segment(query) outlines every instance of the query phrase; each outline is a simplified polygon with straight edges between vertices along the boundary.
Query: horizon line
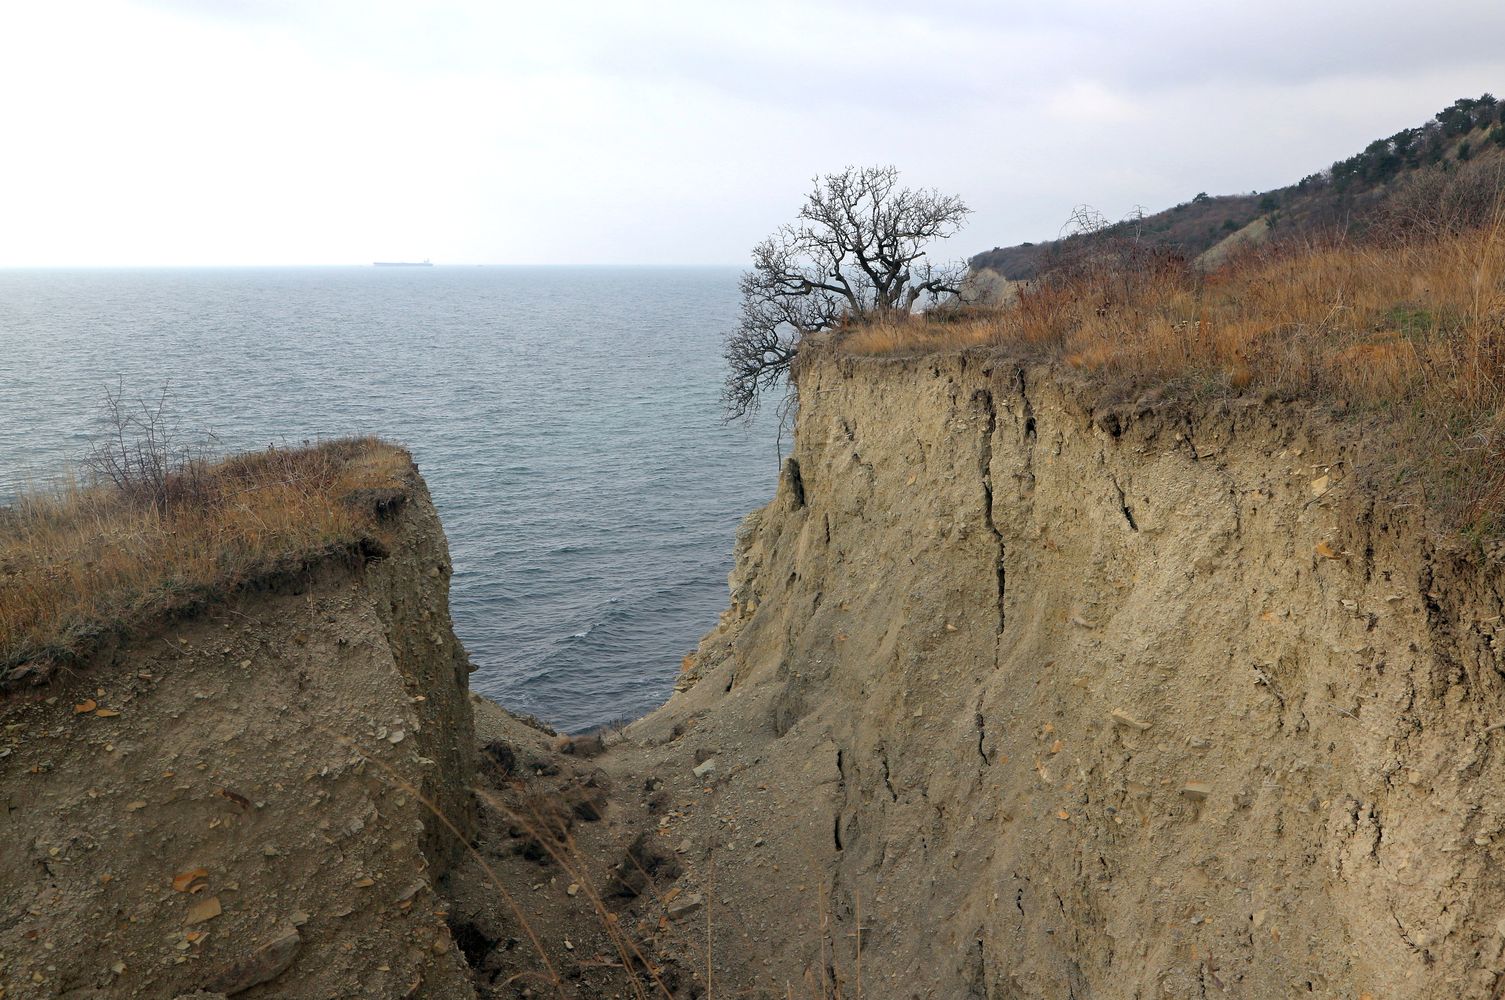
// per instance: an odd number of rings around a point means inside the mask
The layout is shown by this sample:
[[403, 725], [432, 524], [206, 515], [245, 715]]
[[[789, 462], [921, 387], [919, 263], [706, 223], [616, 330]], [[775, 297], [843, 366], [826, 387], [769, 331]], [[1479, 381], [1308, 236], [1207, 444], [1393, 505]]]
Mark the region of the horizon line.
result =
[[[0, 271], [43, 270], [176, 270], [199, 269], [338, 268], [375, 268], [378, 262], [308, 263], [259, 262], [255, 263], [57, 263], [23, 264], [0, 263]], [[579, 263], [525, 262], [430, 262], [427, 266], [438, 268], [685, 268], [709, 269], [746, 267], [741, 263], [689, 263], [667, 262], [632, 263], [602, 262]]]

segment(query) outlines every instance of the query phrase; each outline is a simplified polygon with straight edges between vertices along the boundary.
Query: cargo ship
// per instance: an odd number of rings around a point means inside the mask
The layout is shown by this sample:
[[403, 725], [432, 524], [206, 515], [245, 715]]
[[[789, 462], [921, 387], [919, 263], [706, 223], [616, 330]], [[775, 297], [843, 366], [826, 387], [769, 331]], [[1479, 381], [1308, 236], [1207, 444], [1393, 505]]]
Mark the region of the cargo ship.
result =
[[415, 262], [407, 261], [379, 261], [373, 262], [373, 266], [378, 267], [432, 267], [433, 265], [429, 258], [422, 261]]

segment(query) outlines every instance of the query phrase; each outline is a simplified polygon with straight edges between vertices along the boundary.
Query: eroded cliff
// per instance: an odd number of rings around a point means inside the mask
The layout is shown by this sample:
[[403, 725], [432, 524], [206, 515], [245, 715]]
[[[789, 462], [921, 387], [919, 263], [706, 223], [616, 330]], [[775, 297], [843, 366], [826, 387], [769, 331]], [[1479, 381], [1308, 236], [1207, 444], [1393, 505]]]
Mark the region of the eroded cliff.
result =
[[730, 609], [699, 649], [678, 696], [632, 728], [607, 767], [667, 774], [683, 807], [662, 823], [689, 860], [683, 886], [708, 898], [707, 943], [724, 984], [781, 992], [787, 984], [876, 997], [1099, 998], [1235, 996], [1494, 997], [1505, 960], [1505, 878], [1500, 867], [1505, 700], [1498, 653], [1505, 575], [1491, 558], [1433, 546], [1417, 512], [1375, 501], [1352, 475], [1359, 440], [1291, 404], [1233, 400], [1200, 407], [1096, 407], [1091, 391], [1071, 375], [980, 355], [900, 360], [856, 359], [813, 349], [801, 360], [799, 429], [776, 499], [748, 519], [739, 537]]
[[472, 995], [468, 971], [452, 942], [434, 881], [458, 858], [473, 827], [474, 752], [465, 654], [450, 628], [447, 600], [450, 565], [444, 535], [415, 471], [400, 496], [377, 496], [391, 543], [385, 552], [311, 561], [295, 571], [280, 571], [177, 621], [145, 624], [45, 685], [11, 694], [0, 707], [0, 996], [21, 997], [172, 997], [202, 988], [227, 995], [306, 997], [462, 997]]
[[104, 648], [77, 669], [5, 702], [0, 737], [0, 981], [5, 997], [175, 996], [203, 988], [234, 996], [796, 996], [1018, 1000], [1170, 997], [1496, 998], [1505, 961], [1505, 883], [1498, 857], [1505, 818], [1505, 689], [1499, 668], [1505, 574], [1497, 557], [1434, 544], [1417, 509], [1390, 505], [1356, 484], [1364, 437], [1291, 404], [1247, 400], [1106, 408], [1077, 376], [981, 354], [896, 360], [855, 359], [812, 344], [800, 359], [800, 426], [775, 499], [739, 531], [730, 609], [688, 663], [680, 692], [656, 713], [585, 748], [467, 695], [465, 654], [449, 628], [444, 536], [416, 474], [400, 505], [386, 498], [392, 544], [358, 562], [321, 561]]

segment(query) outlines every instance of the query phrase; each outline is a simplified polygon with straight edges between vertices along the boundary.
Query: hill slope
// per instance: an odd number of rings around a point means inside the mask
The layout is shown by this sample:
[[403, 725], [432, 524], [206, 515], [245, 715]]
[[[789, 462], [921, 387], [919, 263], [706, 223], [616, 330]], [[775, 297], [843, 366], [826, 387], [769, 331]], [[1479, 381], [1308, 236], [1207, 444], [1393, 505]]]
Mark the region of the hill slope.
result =
[[1202, 192], [1190, 201], [1153, 214], [1110, 223], [1089, 209], [1080, 209], [1068, 224], [1069, 234], [1062, 239], [995, 248], [972, 257], [969, 263], [975, 271], [989, 270], [1009, 280], [1029, 280], [1048, 270], [1057, 259], [1091, 247], [1094, 240], [1128, 236], [1140, 241], [1172, 248], [1189, 259], [1196, 258], [1256, 223], [1277, 237], [1313, 233], [1335, 226], [1359, 223], [1383, 206], [1415, 176], [1433, 170], [1451, 171], [1469, 162], [1505, 160], [1505, 103], [1486, 93], [1478, 98], [1461, 98], [1422, 125], [1373, 141], [1362, 151], [1292, 185], [1261, 193], [1213, 196]]

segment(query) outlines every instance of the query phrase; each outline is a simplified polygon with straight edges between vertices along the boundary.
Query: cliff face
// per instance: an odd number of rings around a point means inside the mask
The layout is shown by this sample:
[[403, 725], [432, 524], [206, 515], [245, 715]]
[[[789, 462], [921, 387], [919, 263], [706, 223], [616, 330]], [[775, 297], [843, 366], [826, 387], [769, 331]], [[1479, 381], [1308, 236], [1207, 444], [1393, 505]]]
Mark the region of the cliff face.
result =
[[[5, 700], [0, 755], [0, 991], [5, 997], [102, 996], [170, 997], [200, 988], [246, 997], [471, 996], [468, 972], [450, 940], [432, 883], [458, 856], [472, 827], [473, 742], [466, 656], [450, 629], [447, 600], [450, 566], [444, 536], [417, 474], [389, 521], [393, 543], [385, 557], [361, 566], [326, 563], [236, 596], [187, 620], [146, 629], [44, 688]], [[455, 827], [437, 820], [424, 800], [436, 806]]]
[[[684, 793], [709, 805], [681, 818], [693, 880], [709, 893], [721, 976], [746, 983], [823, 982], [881, 997], [1091, 998], [1246, 996], [1491, 997], [1505, 962], [1505, 878], [1500, 839], [1505, 818], [1505, 693], [1498, 652], [1505, 581], [1498, 563], [1435, 552], [1408, 510], [1385, 510], [1351, 485], [1352, 446], [1325, 425], [1283, 405], [1226, 404], [1193, 418], [1156, 410], [1097, 412], [1071, 377], [976, 356], [888, 361], [815, 353], [801, 362], [799, 431], [775, 501], [748, 519], [739, 538], [731, 608], [703, 643], [679, 695], [628, 731], [654, 769], [679, 774]], [[715, 757], [711, 769], [689, 779], [687, 764]]]

